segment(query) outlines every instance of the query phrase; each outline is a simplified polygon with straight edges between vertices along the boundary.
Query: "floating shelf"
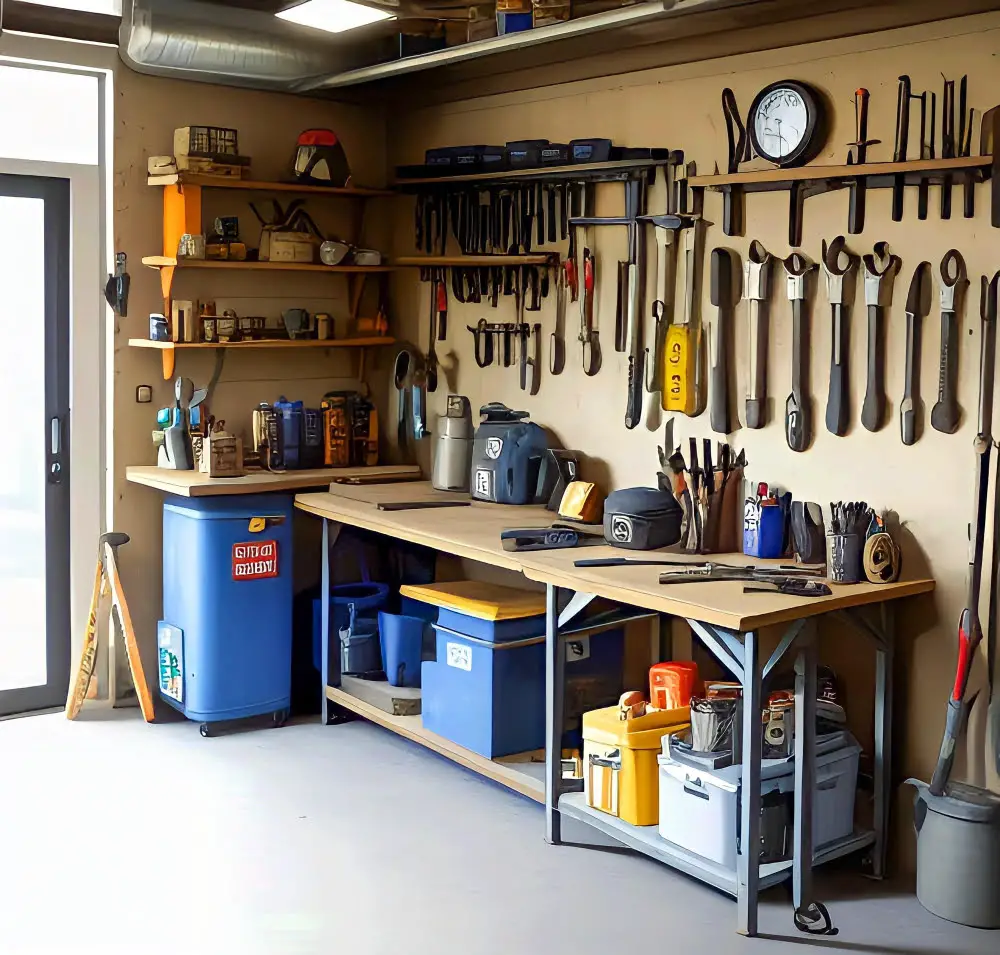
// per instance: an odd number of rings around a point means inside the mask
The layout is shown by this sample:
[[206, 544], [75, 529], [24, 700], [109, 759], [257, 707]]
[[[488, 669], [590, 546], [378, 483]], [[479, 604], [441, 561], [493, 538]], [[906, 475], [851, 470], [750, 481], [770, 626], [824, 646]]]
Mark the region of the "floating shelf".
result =
[[484, 267], [530, 265], [548, 265], [558, 258], [558, 253], [548, 253], [546, 254], [509, 255], [498, 254], [494, 255], [424, 256], [396, 257], [393, 265], [399, 268], [408, 267]]
[[386, 189], [363, 187], [328, 187], [286, 182], [274, 182], [244, 179], [226, 179], [181, 172], [174, 174], [148, 176], [147, 184], [153, 186], [197, 186], [202, 188], [268, 192], [290, 192], [307, 195], [363, 199], [395, 196], [394, 192]]
[[611, 161], [602, 163], [581, 163], [553, 166], [449, 176], [407, 178], [402, 176], [394, 181], [394, 186], [403, 191], [420, 191], [429, 187], [445, 187], [458, 183], [501, 183], [559, 179], [574, 181], [616, 181], [628, 179], [646, 170], [667, 164], [669, 160], [649, 158]]
[[349, 274], [370, 274], [387, 273], [395, 270], [393, 265], [367, 266], [348, 265], [344, 266], [327, 266], [323, 264], [261, 261], [236, 261], [201, 259], [180, 259], [168, 256], [148, 256], [141, 259], [143, 265], [152, 268], [211, 269], [235, 271], [304, 271]]
[[127, 344], [131, 347], [160, 351], [164, 380], [170, 379], [174, 374], [176, 350], [221, 350], [230, 349], [236, 351], [287, 349], [344, 348], [364, 349], [372, 347], [385, 347], [395, 344], [395, 339], [388, 336], [361, 337], [323, 340], [311, 339], [292, 340], [288, 339], [269, 339], [234, 342], [166, 342], [143, 339], [129, 339]]

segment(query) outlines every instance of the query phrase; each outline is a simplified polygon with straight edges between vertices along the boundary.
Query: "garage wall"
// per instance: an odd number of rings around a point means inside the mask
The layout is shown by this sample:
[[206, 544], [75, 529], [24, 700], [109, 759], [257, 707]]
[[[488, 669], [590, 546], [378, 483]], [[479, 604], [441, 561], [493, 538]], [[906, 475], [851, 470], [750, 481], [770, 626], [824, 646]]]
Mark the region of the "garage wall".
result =
[[[903, 262], [887, 327], [888, 425], [875, 435], [860, 427], [866, 353], [864, 297], [860, 282], [852, 319], [852, 426], [847, 438], [833, 437], [823, 427], [830, 356], [830, 315], [822, 288], [813, 303], [812, 385], [818, 433], [810, 451], [796, 455], [785, 445], [782, 420], [791, 377], [791, 316], [780, 271], [773, 276], [769, 360], [770, 425], [763, 431], [738, 431], [730, 440], [747, 451], [750, 479], [779, 485], [800, 498], [821, 502], [862, 499], [901, 515], [908, 576], [932, 572], [939, 584], [933, 597], [912, 600], [899, 607], [899, 695], [896, 720], [900, 779], [911, 773], [927, 779], [936, 757], [955, 657], [955, 628], [965, 597], [966, 529], [971, 509], [979, 340], [979, 275], [995, 270], [998, 233], [989, 227], [988, 187], [979, 187], [976, 220], [961, 218], [961, 189], [955, 189], [955, 216], [940, 222], [938, 190], [932, 187], [930, 220], [917, 222], [915, 190], [908, 192], [904, 222], [891, 222], [889, 191], [869, 192], [866, 229], [848, 243], [856, 253], [870, 252], [874, 241], [887, 240]], [[611, 137], [617, 143], [682, 148], [704, 174], [726, 165], [727, 145], [719, 92], [730, 85], [745, 112], [757, 90], [778, 79], [806, 80], [827, 92], [832, 108], [832, 127], [825, 150], [815, 163], [843, 163], [854, 135], [854, 89], [865, 85], [871, 92], [870, 135], [883, 141], [869, 152], [871, 162], [892, 159], [897, 76], [909, 72], [915, 89], [941, 89], [941, 73], [955, 79], [968, 71], [970, 102], [979, 110], [994, 106], [1000, 71], [995, 52], [1000, 41], [1000, 15], [989, 14], [920, 27], [637, 72], [609, 79], [557, 84], [516, 94], [475, 98], [409, 112], [394, 127], [391, 162], [419, 162], [427, 146], [543, 137], [559, 143], [585, 136]], [[563, 444], [591, 456], [589, 474], [611, 487], [654, 483], [663, 420], [655, 413], [631, 433], [624, 428], [627, 357], [613, 352], [615, 261], [625, 256], [623, 230], [603, 230], [597, 240], [599, 281], [597, 316], [605, 363], [597, 378], [587, 379], [581, 371], [575, 306], [567, 315], [567, 369], [558, 379], [547, 374], [548, 335], [555, 319], [551, 300], [541, 314], [545, 371], [537, 397], [519, 391], [516, 368], [477, 368], [467, 327], [480, 319], [514, 321], [512, 299], [493, 309], [451, 303], [450, 338], [444, 350], [449, 382], [432, 399], [431, 412], [443, 413], [448, 391], [466, 394], [474, 407], [493, 399], [527, 410]], [[951, 246], [964, 252], [974, 284], [962, 322], [960, 399], [965, 412], [959, 433], [947, 437], [929, 429], [912, 449], [900, 445], [898, 407], [903, 387], [906, 292], [918, 262], [931, 261], [937, 288], [939, 261]], [[748, 196], [746, 238], [727, 238], [721, 233], [722, 196], [706, 195], [707, 250], [724, 245], [744, 259], [750, 238], [759, 238], [775, 256], [787, 256], [787, 199], [784, 194]], [[847, 701], [864, 736], [870, 731], [873, 670], [870, 649], [858, 635], [830, 631], [823, 644], [824, 657], [848, 677]], [[816, 261], [822, 240], [847, 232], [847, 192], [810, 198], [806, 203], [803, 250]], [[414, 341], [426, 346], [428, 291], [404, 274], [395, 281], [395, 307]], [[928, 415], [936, 395], [939, 338], [936, 290], [933, 310], [926, 322], [921, 381]], [[736, 394], [742, 419], [748, 360], [746, 308], [741, 304], [736, 314]], [[998, 782], [985, 771], [982, 707], [974, 715], [966, 771], [970, 780]], [[597, 215], [621, 214], [621, 186], [598, 186]], [[676, 438], [710, 436], [708, 415], [695, 419], [675, 418]], [[400, 253], [412, 252], [410, 204], [399, 212]], [[706, 281], [702, 291], [702, 317], [714, 319]], [[662, 185], [649, 198], [652, 212], [664, 209]]]

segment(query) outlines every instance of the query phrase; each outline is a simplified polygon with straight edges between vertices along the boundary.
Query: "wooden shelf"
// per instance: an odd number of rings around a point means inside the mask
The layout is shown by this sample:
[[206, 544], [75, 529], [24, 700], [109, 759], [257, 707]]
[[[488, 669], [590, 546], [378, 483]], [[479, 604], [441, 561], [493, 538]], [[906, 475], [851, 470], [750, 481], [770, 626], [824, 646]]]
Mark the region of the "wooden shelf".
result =
[[585, 181], [626, 179], [634, 173], [654, 167], [667, 165], [668, 159], [649, 159], [622, 160], [599, 163], [578, 163], [559, 166], [537, 167], [522, 169], [449, 176], [408, 178], [402, 177], [396, 179], [393, 185], [400, 189], [407, 189], [414, 186], [447, 186], [454, 183], [507, 182], [558, 179]]
[[176, 350], [218, 350], [229, 349], [234, 351], [341, 348], [365, 349], [371, 347], [385, 347], [395, 344], [395, 339], [388, 336], [372, 336], [328, 340], [308, 339], [295, 340], [285, 339], [269, 339], [233, 342], [166, 342], [137, 338], [127, 340], [129, 347], [155, 350], [161, 352], [161, 360], [164, 380], [170, 379], [174, 375]]
[[147, 176], [147, 184], [153, 186], [197, 186], [203, 188], [269, 192], [290, 192], [307, 195], [324, 196], [335, 198], [356, 198], [363, 199], [395, 196], [395, 192], [386, 189], [363, 187], [332, 187], [309, 185], [291, 182], [274, 182], [243, 179], [226, 179], [181, 172], [176, 174], [158, 175]]
[[234, 271], [302, 271], [349, 274], [370, 274], [387, 273], [395, 270], [393, 265], [367, 266], [327, 266], [322, 264], [262, 261], [225, 261], [202, 259], [188, 259], [165, 256], [148, 256], [141, 259], [143, 265], [155, 269], [175, 268], [188, 269], [212, 269]]
[[558, 253], [546, 254], [506, 255], [501, 254], [493, 255], [426, 256], [405, 256], [394, 259], [394, 266], [398, 268], [411, 267], [482, 267], [532, 265], [548, 265], [558, 258]]
[[540, 803], [544, 802], [544, 762], [532, 762], [530, 756], [515, 756], [492, 760], [482, 756], [424, 728], [421, 716], [399, 716], [388, 713], [336, 687], [327, 686], [326, 695], [329, 700], [389, 730], [508, 788]]
[[887, 176], [911, 173], [927, 173], [981, 169], [992, 166], [994, 160], [988, 156], [919, 160], [903, 162], [868, 163], [859, 165], [807, 166], [795, 168], [782, 168], [723, 175], [695, 176], [688, 180], [689, 187], [704, 187], [718, 189], [730, 186], [838, 179], [848, 180], [861, 176]]

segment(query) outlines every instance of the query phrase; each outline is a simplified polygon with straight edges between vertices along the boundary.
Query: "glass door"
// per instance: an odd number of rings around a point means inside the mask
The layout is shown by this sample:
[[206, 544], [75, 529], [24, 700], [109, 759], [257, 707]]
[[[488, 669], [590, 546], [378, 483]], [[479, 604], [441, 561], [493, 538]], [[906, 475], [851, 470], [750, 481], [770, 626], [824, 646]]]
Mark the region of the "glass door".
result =
[[62, 704], [65, 699], [70, 668], [69, 403], [69, 366], [70, 192], [68, 179], [0, 174], [0, 431], [5, 452], [0, 463], [0, 716]]

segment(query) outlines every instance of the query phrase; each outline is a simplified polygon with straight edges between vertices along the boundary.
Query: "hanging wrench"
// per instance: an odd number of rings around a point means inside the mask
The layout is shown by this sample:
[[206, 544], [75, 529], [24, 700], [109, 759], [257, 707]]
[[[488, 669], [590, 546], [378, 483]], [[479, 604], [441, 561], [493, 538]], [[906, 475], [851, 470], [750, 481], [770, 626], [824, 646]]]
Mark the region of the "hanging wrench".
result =
[[830, 379], [826, 415], [826, 426], [828, 431], [839, 436], [845, 436], [850, 416], [848, 363], [849, 345], [848, 303], [854, 300], [852, 274], [858, 265], [858, 257], [846, 249], [844, 236], [838, 236], [829, 244], [824, 240], [822, 246], [823, 264], [826, 280], [827, 297], [832, 311], [832, 333]]
[[749, 392], [746, 401], [746, 424], [748, 428], [757, 429], [764, 427], [766, 420], [766, 403], [767, 381], [766, 373], [767, 347], [767, 323], [766, 304], [769, 294], [769, 283], [771, 256], [758, 240], [753, 240], [744, 267], [743, 298], [749, 302], [750, 340], [750, 365]]
[[807, 449], [812, 438], [811, 417], [811, 400], [808, 393], [809, 371], [809, 317], [806, 311], [806, 280], [809, 273], [817, 266], [799, 252], [792, 252], [782, 263], [787, 274], [786, 288], [788, 297], [792, 304], [793, 320], [793, 359], [792, 390], [786, 401], [785, 422], [786, 441], [792, 450], [801, 452]]
[[866, 393], [862, 413], [862, 423], [867, 430], [876, 432], [883, 428], [886, 404], [884, 381], [885, 360], [883, 319], [886, 309], [891, 306], [895, 276], [901, 263], [899, 257], [892, 254], [887, 242], [877, 242], [872, 253], [863, 257], [865, 272], [865, 296], [868, 309], [868, 365]]
[[941, 330], [938, 399], [931, 412], [931, 424], [936, 431], [953, 434], [958, 428], [960, 413], [957, 396], [957, 381], [959, 344], [958, 339], [959, 328], [957, 316], [961, 306], [961, 297], [967, 284], [966, 267], [963, 257], [957, 250], [951, 249], [943, 258], [940, 268], [941, 279], [940, 292]]

